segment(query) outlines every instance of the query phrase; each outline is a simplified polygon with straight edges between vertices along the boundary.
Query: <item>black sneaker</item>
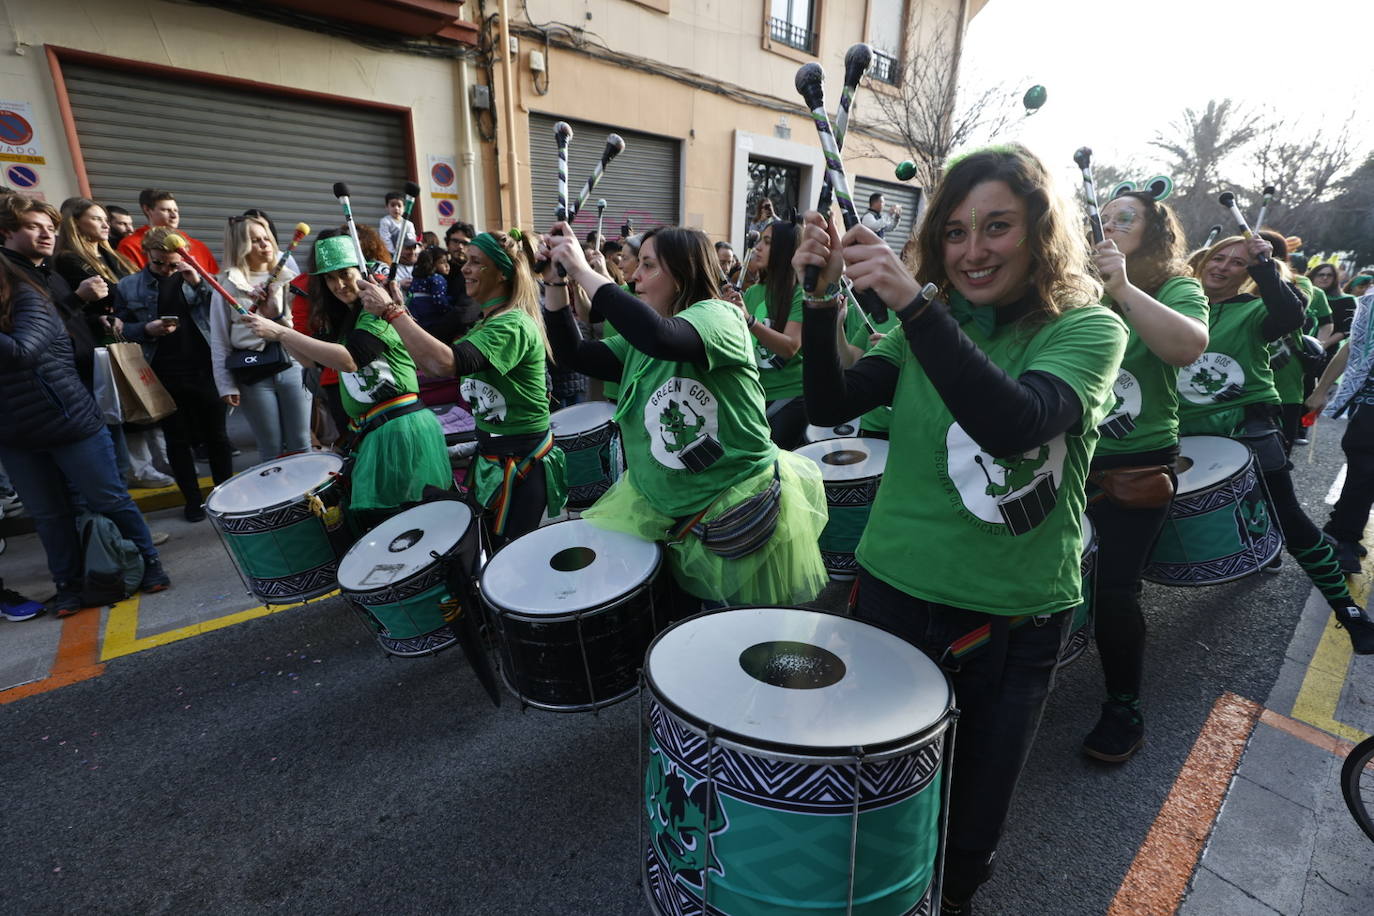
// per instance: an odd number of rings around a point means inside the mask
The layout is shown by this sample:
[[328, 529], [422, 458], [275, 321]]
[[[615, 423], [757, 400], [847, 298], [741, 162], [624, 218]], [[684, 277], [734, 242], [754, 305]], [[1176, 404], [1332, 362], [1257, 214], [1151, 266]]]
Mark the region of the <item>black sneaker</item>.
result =
[[207, 518], [203, 507], [199, 504], [187, 504], [184, 508], [184, 517], [187, 522], [195, 523], [203, 521]]
[[962, 903], [957, 903], [942, 895], [940, 910], [940, 916], [972, 916], [973, 911], [970, 900]]
[[1118, 703], [1109, 701], [1102, 704], [1102, 713], [1096, 725], [1083, 742], [1083, 750], [1088, 756], [1104, 762], [1119, 763], [1126, 761], [1142, 746], [1144, 739], [1143, 717], [1137, 711]]
[[144, 574], [139, 587], [139, 591], [146, 593], [160, 592], [170, 587], [170, 579], [164, 570], [159, 560], [145, 560], [145, 567]]
[[1345, 541], [1337, 541], [1335, 548], [1335, 554], [1342, 572], [1349, 574], [1357, 574], [1361, 572], [1360, 554], [1356, 543]]
[[1351, 606], [1334, 611], [1338, 623], [1347, 630], [1355, 653], [1361, 655], [1374, 654], [1374, 624], [1362, 610], [1355, 606]]
[[79, 593], [60, 587], [55, 596], [46, 602], [47, 609], [55, 613], [58, 618], [66, 618], [84, 609]]

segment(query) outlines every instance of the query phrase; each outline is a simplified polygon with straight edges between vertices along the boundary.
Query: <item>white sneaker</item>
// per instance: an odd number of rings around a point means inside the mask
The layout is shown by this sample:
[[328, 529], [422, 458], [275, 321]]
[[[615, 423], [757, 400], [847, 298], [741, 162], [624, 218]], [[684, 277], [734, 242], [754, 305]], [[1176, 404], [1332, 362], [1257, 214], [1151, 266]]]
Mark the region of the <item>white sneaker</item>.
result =
[[21, 500], [15, 491], [11, 490], [7, 491], [0, 491], [0, 519], [6, 516], [13, 517], [17, 517], [24, 514], [24, 506]]
[[150, 476], [142, 478], [134, 477], [129, 480], [129, 487], [139, 489], [160, 489], [175, 486], [175, 480], [171, 477], [159, 474], [154, 476]]

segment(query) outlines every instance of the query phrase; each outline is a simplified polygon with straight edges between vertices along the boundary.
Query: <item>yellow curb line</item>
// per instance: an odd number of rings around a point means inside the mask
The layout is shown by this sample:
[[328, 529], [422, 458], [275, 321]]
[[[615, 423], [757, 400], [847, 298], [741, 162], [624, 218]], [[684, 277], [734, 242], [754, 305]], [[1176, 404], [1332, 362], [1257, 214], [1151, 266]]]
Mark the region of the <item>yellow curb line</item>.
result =
[[[303, 605], [310, 602], [299, 602], [288, 604], [257, 607], [141, 638], [138, 634], [139, 595], [135, 596], [111, 607], [105, 631], [100, 660], [106, 661], [229, 627]], [[319, 601], [339, 594], [336, 590], [310, 600]]]

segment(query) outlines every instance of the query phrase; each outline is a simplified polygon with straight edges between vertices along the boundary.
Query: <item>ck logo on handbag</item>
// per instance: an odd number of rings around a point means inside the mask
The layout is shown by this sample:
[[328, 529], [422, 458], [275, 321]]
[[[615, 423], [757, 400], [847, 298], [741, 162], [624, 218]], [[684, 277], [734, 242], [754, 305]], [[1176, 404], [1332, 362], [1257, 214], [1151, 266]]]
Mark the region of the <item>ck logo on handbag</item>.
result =
[[258, 361], [259, 358], [256, 354], [243, 357], [242, 362], [245, 365], [255, 365]]

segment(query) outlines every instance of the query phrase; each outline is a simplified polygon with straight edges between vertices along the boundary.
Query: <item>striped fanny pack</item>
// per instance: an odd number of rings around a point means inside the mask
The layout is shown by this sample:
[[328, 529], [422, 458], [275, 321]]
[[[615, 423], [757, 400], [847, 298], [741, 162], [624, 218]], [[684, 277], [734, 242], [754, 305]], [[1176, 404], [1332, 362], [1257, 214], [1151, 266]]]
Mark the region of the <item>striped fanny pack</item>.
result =
[[670, 537], [671, 543], [680, 541], [689, 533], [695, 535], [708, 550], [727, 559], [738, 559], [757, 551], [770, 539], [776, 528], [780, 512], [781, 492], [779, 466], [775, 460], [773, 470], [773, 478], [767, 488], [732, 507], [709, 522], [701, 521], [714, 504], [714, 500], [700, 512], [677, 525]]

